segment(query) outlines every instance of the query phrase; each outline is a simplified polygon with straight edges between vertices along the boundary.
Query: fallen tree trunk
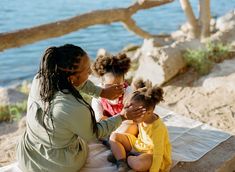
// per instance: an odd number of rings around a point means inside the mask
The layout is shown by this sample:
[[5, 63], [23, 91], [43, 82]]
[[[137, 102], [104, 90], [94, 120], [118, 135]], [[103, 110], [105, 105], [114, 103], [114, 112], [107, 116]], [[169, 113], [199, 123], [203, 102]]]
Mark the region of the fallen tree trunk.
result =
[[[173, 0], [165, 0], [161, 1], [146, 1], [140, 5], [136, 3], [126, 8], [122, 8], [106, 10], [99, 10], [80, 15], [72, 18], [51, 23], [29, 28], [7, 33], [0, 33], [0, 51], [10, 48], [19, 47], [28, 44], [43, 40], [50, 38], [58, 37], [93, 25], [100, 24], [109, 24], [115, 22], [122, 22], [132, 31], [136, 34], [144, 38], [157, 37], [156, 35], [152, 35], [146, 32], [136, 25], [134, 20], [130, 17], [135, 13], [140, 10], [148, 9], [151, 8], [173, 2]], [[160, 40], [163, 36], [159, 36]]]

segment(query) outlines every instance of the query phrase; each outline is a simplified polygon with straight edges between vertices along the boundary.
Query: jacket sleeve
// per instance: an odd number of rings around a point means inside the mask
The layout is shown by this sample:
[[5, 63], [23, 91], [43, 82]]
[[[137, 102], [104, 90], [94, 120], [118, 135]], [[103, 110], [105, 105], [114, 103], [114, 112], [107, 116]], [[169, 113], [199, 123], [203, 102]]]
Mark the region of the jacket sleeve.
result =
[[103, 120], [97, 123], [98, 131], [98, 136], [96, 137], [100, 138], [108, 136], [121, 125], [122, 121], [121, 117], [120, 115], [116, 115], [114, 116], [109, 118], [105, 120]]
[[98, 97], [100, 96], [102, 89], [101, 87], [97, 86], [92, 82], [89, 80], [87, 80], [82, 86], [76, 87], [76, 89], [85, 93], [91, 96]]
[[154, 145], [153, 152], [153, 158], [152, 165], [150, 169], [150, 172], [158, 172], [161, 166], [163, 160], [164, 148], [164, 143], [165, 133], [166, 135], [164, 128], [161, 126], [157, 126], [159, 127], [156, 127], [154, 131], [152, 136], [152, 140]]

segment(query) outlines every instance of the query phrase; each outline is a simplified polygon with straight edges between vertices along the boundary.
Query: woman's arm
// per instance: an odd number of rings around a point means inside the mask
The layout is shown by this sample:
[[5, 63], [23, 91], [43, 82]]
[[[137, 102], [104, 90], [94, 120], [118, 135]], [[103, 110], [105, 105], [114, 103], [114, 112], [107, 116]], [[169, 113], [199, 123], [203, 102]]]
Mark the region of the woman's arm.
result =
[[85, 93], [91, 96], [95, 97], [99, 97], [101, 95], [102, 89], [101, 87], [97, 86], [92, 82], [89, 80], [87, 80], [85, 84], [81, 86], [77, 87], [76, 88], [76, 89]]

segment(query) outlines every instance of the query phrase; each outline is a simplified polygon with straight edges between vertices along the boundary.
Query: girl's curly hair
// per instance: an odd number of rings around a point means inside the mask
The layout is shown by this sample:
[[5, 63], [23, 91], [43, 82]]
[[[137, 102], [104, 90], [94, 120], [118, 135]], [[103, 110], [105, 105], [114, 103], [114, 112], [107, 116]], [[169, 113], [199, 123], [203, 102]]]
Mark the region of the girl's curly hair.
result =
[[143, 81], [142, 79], [138, 79], [138, 80], [133, 81], [133, 86], [135, 91], [133, 93], [130, 99], [133, 100], [135, 100], [143, 102], [145, 104], [146, 108], [150, 108], [150, 107], [154, 108], [158, 103], [164, 100], [163, 97], [163, 93], [164, 95], [163, 89], [159, 87], [156, 85], [152, 86], [151, 80], [150, 82], [149, 80]]
[[103, 56], [104, 55], [98, 56], [98, 57], [95, 61], [92, 66], [92, 70], [94, 73], [95, 74], [100, 77], [107, 73], [111, 73], [110, 72], [116, 76], [118, 76], [126, 74], [130, 68], [131, 62], [130, 58], [127, 57], [126, 54], [119, 54], [115, 56], [111, 55], [107, 55]]

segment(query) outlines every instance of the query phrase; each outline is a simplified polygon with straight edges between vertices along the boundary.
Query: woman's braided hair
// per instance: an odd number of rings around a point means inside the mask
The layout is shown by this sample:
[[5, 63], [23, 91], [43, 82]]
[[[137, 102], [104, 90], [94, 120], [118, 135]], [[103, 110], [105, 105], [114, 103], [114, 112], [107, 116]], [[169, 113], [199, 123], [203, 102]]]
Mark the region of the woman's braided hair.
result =
[[[82, 103], [89, 109], [91, 116], [92, 120], [93, 132], [97, 135], [98, 129], [96, 123], [95, 115], [93, 110], [91, 106], [85, 101], [77, 89], [73, 86], [71, 82], [68, 78], [69, 76], [75, 74], [72, 71], [76, 69], [82, 58], [84, 58], [87, 54], [82, 48], [71, 44], [67, 44], [59, 47], [51, 47], [46, 50], [42, 58], [40, 66], [37, 77], [40, 81], [40, 94], [43, 104], [44, 102], [43, 119], [43, 125], [48, 133], [48, 129], [45, 124], [44, 119], [47, 115], [52, 122], [53, 125], [53, 116], [51, 112], [50, 113], [51, 104], [54, 98], [54, 96], [59, 90], [65, 94], [72, 94], [78, 102]], [[60, 69], [71, 69], [66, 71]]]

